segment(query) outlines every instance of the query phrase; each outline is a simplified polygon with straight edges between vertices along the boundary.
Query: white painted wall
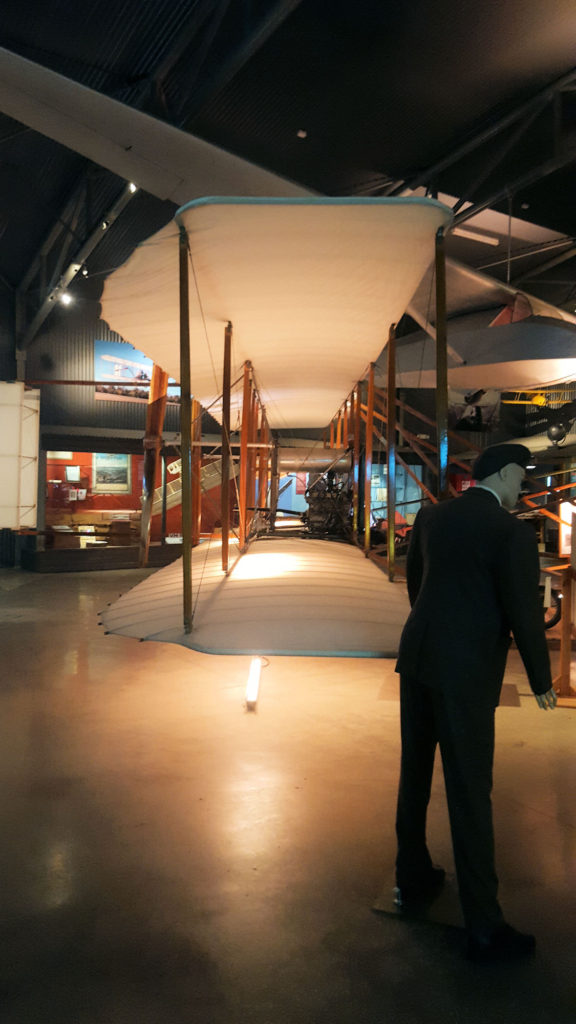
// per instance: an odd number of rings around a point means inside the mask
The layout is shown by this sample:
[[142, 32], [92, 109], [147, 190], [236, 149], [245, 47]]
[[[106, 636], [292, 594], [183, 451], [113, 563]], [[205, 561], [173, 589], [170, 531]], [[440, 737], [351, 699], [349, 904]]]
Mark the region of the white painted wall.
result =
[[37, 501], [40, 391], [26, 390], [22, 382], [0, 382], [0, 527], [15, 530], [25, 527], [34, 528], [37, 524]]

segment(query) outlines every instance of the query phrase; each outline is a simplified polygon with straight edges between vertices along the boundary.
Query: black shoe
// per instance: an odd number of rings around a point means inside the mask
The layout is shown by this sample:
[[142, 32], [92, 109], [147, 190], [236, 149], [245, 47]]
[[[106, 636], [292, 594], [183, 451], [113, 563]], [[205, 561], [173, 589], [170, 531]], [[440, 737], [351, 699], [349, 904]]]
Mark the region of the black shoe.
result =
[[409, 909], [424, 906], [437, 896], [445, 881], [445, 869], [432, 867], [425, 875], [417, 878], [406, 884], [398, 884], [394, 890], [394, 901], [399, 908]]
[[490, 934], [485, 936], [470, 933], [468, 937], [467, 952], [468, 959], [478, 962], [491, 962], [509, 960], [531, 955], [535, 951], [536, 941], [534, 935], [521, 933], [505, 922]]

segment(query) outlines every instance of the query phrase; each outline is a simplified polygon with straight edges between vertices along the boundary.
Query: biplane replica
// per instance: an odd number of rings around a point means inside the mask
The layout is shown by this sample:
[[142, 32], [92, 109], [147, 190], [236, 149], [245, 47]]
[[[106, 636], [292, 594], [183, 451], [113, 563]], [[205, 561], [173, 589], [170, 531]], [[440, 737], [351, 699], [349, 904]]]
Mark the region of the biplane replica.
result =
[[[154, 469], [162, 438], [162, 404], [169, 373], [183, 384], [181, 488], [184, 560], [149, 578], [105, 614], [108, 629], [136, 637], [177, 641], [199, 649], [367, 654], [393, 653], [407, 608], [405, 598], [357, 548], [367, 548], [370, 529], [370, 476], [373, 440], [385, 454], [387, 473], [387, 563], [390, 580], [394, 575], [395, 503], [396, 432], [436, 477], [433, 494], [417, 479], [419, 491], [432, 501], [449, 494], [448, 451], [448, 386], [461, 392], [463, 405], [479, 410], [475, 396], [489, 389], [521, 393], [576, 381], [575, 317], [444, 256], [444, 235], [452, 216], [449, 206], [413, 195], [395, 199], [315, 199], [306, 188], [13, 53], [2, 51], [2, 106], [5, 113], [118, 175], [126, 184], [102, 222], [106, 230], [139, 191], [182, 205], [173, 223], [139, 247], [127, 263], [107, 280], [102, 310], [112, 329], [155, 361], [148, 403], [141, 550], [145, 561], [154, 497]], [[352, 541], [349, 545], [283, 538], [274, 528], [274, 503], [279, 467], [288, 457], [272, 433], [288, 429], [302, 433], [331, 424], [327, 442], [310, 445], [301, 469], [349, 472], [352, 495]], [[576, 394], [559, 395], [553, 402], [547, 392], [546, 409], [537, 409], [529, 446], [544, 458], [571, 450]], [[200, 544], [200, 487], [217, 476], [221, 484], [221, 538]], [[396, 388], [435, 390], [435, 417], [409, 433]], [[22, 351], [97, 242], [92, 237], [69, 265], [22, 340]], [[220, 419], [222, 433], [219, 470], [202, 464], [201, 407]], [[396, 341], [392, 327], [406, 311], [422, 329], [421, 335]], [[240, 424], [239, 458], [235, 458], [231, 429], [233, 415]], [[231, 480], [240, 519], [237, 530], [231, 524]], [[471, 445], [465, 460], [452, 451], [451, 464], [468, 469]], [[323, 561], [311, 576], [306, 568], [315, 551]], [[323, 557], [329, 550], [336, 557], [332, 571]], [[203, 194], [222, 197], [189, 203]]]
[[[394, 483], [397, 464], [414, 477], [423, 495], [433, 501], [449, 494], [446, 400], [449, 372], [465, 387], [480, 379], [485, 386], [529, 380], [539, 356], [537, 333], [546, 328], [546, 308], [529, 322], [535, 343], [524, 333], [515, 370], [501, 377], [505, 352], [494, 349], [505, 330], [515, 342], [514, 298], [509, 296], [511, 315], [492, 334], [483, 370], [481, 350], [467, 359], [437, 337], [433, 367], [429, 336], [420, 352], [420, 384], [435, 387], [437, 398], [437, 446], [420, 439], [398, 422], [397, 386], [412, 384], [410, 344], [396, 351], [394, 325], [436, 276], [436, 332], [442, 332], [443, 271], [441, 241], [452, 216], [449, 209], [435, 200], [411, 197], [402, 199], [224, 198], [199, 199], [182, 207], [168, 226], [139, 247], [125, 265], [108, 278], [103, 297], [103, 315], [110, 327], [154, 361], [150, 404], [161, 407], [169, 375], [180, 380], [182, 391], [181, 489], [184, 557], [141, 583], [104, 613], [106, 630], [137, 638], [176, 642], [208, 653], [287, 654], [384, 657], [394, 655], [408, 607], [404, 588], [394, 587], [395, 520]], [[286, 534], [276, 521], [279, 473], [286, 468], [345, 474], [350, 497], [350, 544]], [[204, 409], [220, 422], [220, 532], [201, 543], [202, 438], [200, 428]], [[385, 452], [387, 467], [387, 578], [368, 558], [371, 524], [370, 491], [374, 437]], [[154, 500], [155, 456], [160, 446], [161, 422], [148, 434], [143, 517], [143, 544]], [[430, 492], [396, 450], [397, 431], [437, 475], [436, 495]], [[555, 322], [552, 329], [572, 334], [560, 339], [560, 353], [543, 367], [549, 374], [570, 373], [574, 324]], [[324, 441], [314, 439], [304, 451], [283, 445], [277, 433], [316, 434], [325, 428]], [[464, 462], [453, 452], [450, 462], [469, 472], [471, 451]], [[239, 509], [237, 527], [232, 521], [232, 507]], [[239, 427], [239, 443], [232, 441], [236, 423]]]
[[[169, 374], [181, 382], [183, 558], [146, 579], [104, 613], [106, 630], [145, 639], [172, 641], [212, 653], [301, 654], [380, 656], [393, 654], [408, 610], [407, 597], [363, 554], [369, 543], [372, 427], [386, 431], [386, 402], [374, 385], [374, 363], [386, 343], [394, 360], [394, 330], [434, 257], [435, 238], [450, 223], [451, 211], [433, 199], [236, 199], [214, 198], [195, 201], [180, 209], [173, 222], [138, 248], [126, 264], [108, 278], [102, 300], [103, 316], [113, 330], [155, 361], [150, 402], [160, 404]], [[319, 475], [337, 471], [345, 474], [350, 494], [350, 544], [285, 534], [276, 518], [279, 474], [288, 467]], [[199, 544], [203, 441], [199, 430], [204, 409], [221, 423], [220, 482], [220, 533]], [[149, 517], [154, 495], [154, 454], [162, 429], [158, 421], [148, 440], [143, 520]], [[278, 433], [312, 436], [305, 450], [283, 445]], [[394, 478], [393, 445], [388, 452], [388, 481]], [[231, 522], [232, 506], [238, 506], [238, 527]], [[231, 438], [236, 423], [240, 427], [237, 447]]]

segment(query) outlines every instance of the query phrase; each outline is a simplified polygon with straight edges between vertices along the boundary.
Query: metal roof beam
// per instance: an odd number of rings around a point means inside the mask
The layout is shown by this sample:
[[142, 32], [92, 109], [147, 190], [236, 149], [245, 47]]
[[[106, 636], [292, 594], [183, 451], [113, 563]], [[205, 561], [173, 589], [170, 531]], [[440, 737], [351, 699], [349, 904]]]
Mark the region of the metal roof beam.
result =
[[488, 179], [490, 175], [503, 160], [546, 107], [549, 101], [545, 100], [537, 104], [529, 115], [519, 123], [517, 129], [506, 138], [503, 143], [489, 159], [471, 184], [462, 190], [462, 196], [454, 206], [453, 211], [455, 216], [471, 196], [475, 195], [482, 184]]
[[430, 184], [442, 172], [479, 147], [512, 126], [518, 121], [530, 116], [535, 109], [539, 110], [554, 100], [557, 95], [564, 91], [571, 91], [576, 82], [576, 67], [569, 72], [556, 80], [529, 100], [521, 104], [508, 114], [496, 120], [483, 130], [477, 133], [438, 161], [413, 177], [405, 179], [401, 187], [392, 187], [382, 193], [389, 195], [395, 194], [403, 188], [416, 189]]
[[571, 259], [576, 256], [576, 245], [571, 247], [555, 257], [519, 276], [514, 278], [512, 283], [519, 284], [525, 281], [534, 279], [540, 276], [547, 271]]
[[529, 186], [560, 169], [576, 159], [576, 147], [572, 146], [561, 155], [554, 157], [532, 169], [526, 174], [509, 182], [504, 186], [484, 200], [472, 205], [454, 218], [452, 227], [455, 227], [486, 209], [494, 206], [512, 193]]
[[47, 317], [54, 308], [55, 304], [81, 270], [87, 258], [96, 248], [105, 234], [136, 193], [132, 185], [126, 185], [114, 204], [100, 220], [98, 226], [90, 235], [77, 252], [75, 256], [45, 299], [30, 324], [18, 340], [18, 351], [23, 352], [30, 346]]
[[279, 0], [260, 22], [251, 34], [225, 59], [211, 76], [207, 76], [201, 87], [195, 91], [181, 127], [188, 129], [202, 107], [211, 97], [223, 89], [260, 49], [300, 4], [303, 0]]
[[78, 208], [85, 202], [86, 190], [86, 175], [83, 175], [72, 192], [64, 208], [51, 229], [31, 263], [18, 288], [20, 292], [25, 293], [40, 272], [43, 263], [56, 244], [63, 232], [70, 232], [69, 220], [75, 220]]

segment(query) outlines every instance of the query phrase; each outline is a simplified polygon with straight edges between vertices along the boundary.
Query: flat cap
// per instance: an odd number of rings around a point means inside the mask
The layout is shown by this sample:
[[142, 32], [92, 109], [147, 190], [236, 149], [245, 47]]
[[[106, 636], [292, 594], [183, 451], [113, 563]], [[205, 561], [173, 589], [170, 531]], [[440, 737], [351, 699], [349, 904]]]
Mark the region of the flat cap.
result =
[[516, 464], [525, 469], [532, 459], [532, 454], [529, 448], [521, 444], [503, 443], [487, 447], [478, 457], [472, 467], [472, 477], [476, 480], [482, 480], [495, 473], [508, 464]]

